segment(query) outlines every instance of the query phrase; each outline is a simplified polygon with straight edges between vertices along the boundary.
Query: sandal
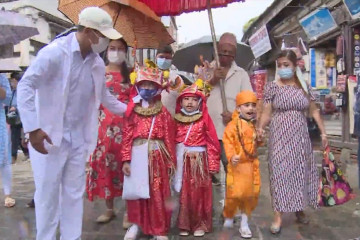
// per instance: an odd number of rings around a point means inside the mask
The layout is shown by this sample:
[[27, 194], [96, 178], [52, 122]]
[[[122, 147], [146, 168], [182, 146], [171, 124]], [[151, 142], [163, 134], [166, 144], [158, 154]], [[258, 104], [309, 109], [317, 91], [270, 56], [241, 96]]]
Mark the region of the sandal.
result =
[[113, 210], [112, 209], [108, 209], [106, 213], [107, 214], [103, 214], [98, 217], [96, 221], [98, 223], [107, 223], [111, 221], [116, 216]]
[[33, 198], [29, 203], [26, 204], [26, 207], [31, 208], [35, 208], [35, 203]]
[[14, 207], [16, 203], [15, 199], [14, 199], [10, 197], [6, 197], [5, 199], [4, 206], [8, 208], [10, 208]]
[[281, 231], [281, 225], [278, 226], [273, 223], [270, 228], [270, 232], [274, 235], [276, 235], [280, 233]]
[[301, 212], [295, 212], [296, 218], [297, 218], [296, 221], [298, 223], [306, 225], [309, 224], [310, 221], [308, 217], [307, 219], [307, 217], [303, 211], [299, 211]]

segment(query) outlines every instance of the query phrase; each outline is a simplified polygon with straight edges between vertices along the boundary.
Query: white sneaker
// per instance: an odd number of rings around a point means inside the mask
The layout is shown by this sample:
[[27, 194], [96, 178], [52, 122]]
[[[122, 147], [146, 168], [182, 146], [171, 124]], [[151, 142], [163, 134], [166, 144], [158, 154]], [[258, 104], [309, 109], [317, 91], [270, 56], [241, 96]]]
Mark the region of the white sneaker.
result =
[[225, 219], [223, 227], [226, 228], [233, 228], [234, 222], [235, 221], [231, 218], [225, 218]]
[[185, 231], [180, 231], [179, 235], [182, 236], [189, 236], [189, 232]]
[[203, 237], [205, 235], [205, 231], [203, 230], [196, 230], [193, 235], [196, 237]]
[[152, 239], [155, 240], [168, 240], [168, 237], [166, 236], [156, 236]]
[[127, 231], [124, 237], [124, 240], [136, 240], [137, 234], [138, 236], [139, 228], [136, 224], [133, 224]]
[[252, 233], [249, 227], [247, 226], [243, 226], [239, 228], [239, 232], [240, 232], [242, 238], [247, 239], [251, 239], [252, 237]]

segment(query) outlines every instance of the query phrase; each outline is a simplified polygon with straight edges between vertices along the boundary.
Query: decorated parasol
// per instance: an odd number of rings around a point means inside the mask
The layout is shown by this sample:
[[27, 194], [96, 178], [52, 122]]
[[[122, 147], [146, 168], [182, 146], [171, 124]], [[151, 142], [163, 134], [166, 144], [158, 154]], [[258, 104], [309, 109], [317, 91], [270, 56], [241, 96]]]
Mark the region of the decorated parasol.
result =
[[[208, 13], [211, 32], [213, 43], [214, 53], [217, 66], [220, 66], [219, 62], [215, 31], [212, 14], [211, 8], [224, 7], [233, 2], [242, 2], [246, 0], [183, 0], [137, 0], [143, 3], [150, 7], [158, 16], [170, 16], [179, 15], [183, 13], [206, 10], [207, 9]], [[221, 94], [223, 109], [224, 113], [228, 111], [224, 87], [224, 80], [221, 80], [220, 83]]]
[[128, 45], [137, 48], [157, 48], [163, 45], [172, 44], [174, 40], [170, 35], [160, 20], [160, 18], [145, 4], [136, 0], [95, 0], [91, 1], [87, 0], [59, 0], [58, 9], [70, 19], [73, 23], [77, 24], [79, 14], [84, 8], [92, 6], [97, 6], [108, 12], [112, 18], [114, 23], [114, 28], [122, 34]]

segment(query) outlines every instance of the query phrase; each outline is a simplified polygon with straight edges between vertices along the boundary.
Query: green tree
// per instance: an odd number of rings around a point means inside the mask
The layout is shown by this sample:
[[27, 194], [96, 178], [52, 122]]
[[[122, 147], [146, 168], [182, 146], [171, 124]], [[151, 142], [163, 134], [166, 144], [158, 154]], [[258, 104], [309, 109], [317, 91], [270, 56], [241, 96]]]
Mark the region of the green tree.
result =
[[257, 17], [255, 17], [249, 20], [243, 27], [243, 33], [245, 33], [249, 28], [252, 24], [254, 22], [258, 19], [258, 15]]

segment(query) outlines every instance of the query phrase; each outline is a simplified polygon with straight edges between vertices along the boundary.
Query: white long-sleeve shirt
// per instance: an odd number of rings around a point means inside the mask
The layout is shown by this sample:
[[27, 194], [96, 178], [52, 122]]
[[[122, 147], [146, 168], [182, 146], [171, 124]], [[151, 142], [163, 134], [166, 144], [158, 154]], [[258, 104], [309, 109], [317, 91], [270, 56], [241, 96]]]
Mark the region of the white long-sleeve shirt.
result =
[[[228, 72], [225, 81], [224, 79], [224, 84], [226, 100], [228, 111], [233, 112], [236, 107], [236, 95], [240, 92], [244, 90], [253, 90], [251, 85], [249, 76], [246, 71], [233, 62], [231, 67]], [[218, 139], [222, 140], [225, 128], [221, 114], [223, 113], [223, 109], [221, 95], [220, 84], [218, 83], [213, 89], [210, 93], [207, 103], [209, 114], [215, 126], [218, 138]]]
[[105, 66], [103, 61], [98, 54], [90, 53], [85, 59], [79, 59], [77, 54], [79, 53], [76, 45], [77, 41], [75, 33], [73, 33], [56, 40], [40, 50], [37, 56], [24, 75], [18, 86], [18, 106], [25, 133], [33, 131], [40, 128], [46, 132], [52, 140], [55, 146], [60, 146], [62, 140], [64, 136], [65, 130], [74, 129], [69, 122], [76, 121], [82, 121], [75, 124], [81, 131], [85, 145], [88, 147], [89, 154], [95, 149], [98, 130], [98, 114], [100, 103], [111, 111], [116, 114], [123, 114], [126, 110], [126, 104], [119, 102], [107, 89], [105, 85]]

